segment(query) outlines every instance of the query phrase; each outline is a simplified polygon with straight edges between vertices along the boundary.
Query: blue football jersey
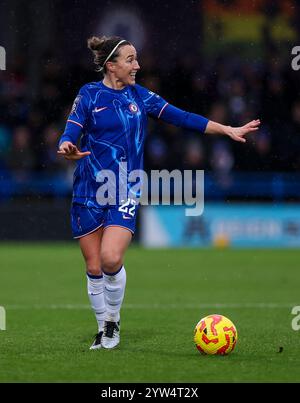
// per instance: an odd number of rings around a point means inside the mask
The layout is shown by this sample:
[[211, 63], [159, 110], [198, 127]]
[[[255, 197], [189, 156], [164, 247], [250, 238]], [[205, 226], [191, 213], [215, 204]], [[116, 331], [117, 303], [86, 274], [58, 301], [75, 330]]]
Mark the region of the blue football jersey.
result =
[[97, 191], [101, 185], [101, 172], [108, 169], [115, 174], [116, 182], [116, 193], [118, 198], [120, 167], [123, 171], [121, 175], [128, 191], [133, 184], [127, 183], [126, 178], [133, 171], [143, 169], [143, 156], [148, 116], [166, 121], [175, 125], [204, 132], [207, 124], [208, 120], [202, 116], [183, 111], [169, 104], [158, 95], [139, 85], [127, 86], [121, 90], [115, 90], [105, 86], [102, 81], [85, 84], [80, 90], [74, 102], [63, 134], [60, 140], [60, 144], [65, 141], [70, 141], [75, 145], [80, 140], [79, 148], [83, 151], [90, 151], [91, 154], [77, 161], [77, 167], [74, 173], [73, 200], [95, 200]]

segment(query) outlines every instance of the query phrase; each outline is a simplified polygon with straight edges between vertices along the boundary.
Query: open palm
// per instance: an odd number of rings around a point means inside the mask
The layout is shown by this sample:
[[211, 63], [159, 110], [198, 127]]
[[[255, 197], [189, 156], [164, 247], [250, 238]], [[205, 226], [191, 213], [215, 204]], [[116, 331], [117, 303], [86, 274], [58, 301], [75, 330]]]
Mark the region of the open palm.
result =
[[71, 160], [78, 160], [82, 158], [91, 154], [91, 152], [89, 151], [82, 152], [73, 144], [71, 142], [65, 141], [60, 145], [59, 150], [57, 153], [65, 157], [66, 159]]
[[243, 126], [239, 127], [233, 127], [229, 126], [228, 128], [228, 132], [227, 133], [233, 140], [241, 142], [246, 142], [246, 140], [244, 136], [259, 129], [260, 122], [259, 118], [258, 120], [253, 120]]

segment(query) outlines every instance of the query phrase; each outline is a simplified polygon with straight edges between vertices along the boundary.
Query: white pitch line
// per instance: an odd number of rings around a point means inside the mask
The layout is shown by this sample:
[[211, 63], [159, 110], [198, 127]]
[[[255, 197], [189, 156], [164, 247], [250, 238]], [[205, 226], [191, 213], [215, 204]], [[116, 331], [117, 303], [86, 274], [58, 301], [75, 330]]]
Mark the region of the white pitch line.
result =
[[[124, 304], [123, 307], [125, 309], [136, 309], [140, 310], [155, 309], [164, 310], [187, 309], [219, 308], [226, 309], [274, 309], [291, 308], [298, 305], [300, 306], [300, 301], [297, 303], [232, 303], [198, 304], [152, 304]], [[80, 310], [91, 309], [90, 305], [86, 304], [51, 304], [47, 305], [39, 304], [29, 305], [23, 304], [25, 305], [4, 305], [4, 308], [8, 310]]]

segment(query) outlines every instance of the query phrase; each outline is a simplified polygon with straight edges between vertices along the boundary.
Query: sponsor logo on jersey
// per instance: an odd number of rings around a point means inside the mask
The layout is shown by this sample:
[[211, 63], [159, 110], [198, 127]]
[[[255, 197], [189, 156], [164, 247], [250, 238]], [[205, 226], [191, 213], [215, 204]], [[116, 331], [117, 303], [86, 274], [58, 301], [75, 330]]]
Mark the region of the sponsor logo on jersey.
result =
[[98, 112], [100, 112], [104, 110], [108, 108], [106, 107], [94, 107], [96, 108], [92, 111], [97, 113]]
[[138, 109], [137, 105], [133, 103], [132, 102], [129, 106], [130, 111], [133, 113], [137, 113]]

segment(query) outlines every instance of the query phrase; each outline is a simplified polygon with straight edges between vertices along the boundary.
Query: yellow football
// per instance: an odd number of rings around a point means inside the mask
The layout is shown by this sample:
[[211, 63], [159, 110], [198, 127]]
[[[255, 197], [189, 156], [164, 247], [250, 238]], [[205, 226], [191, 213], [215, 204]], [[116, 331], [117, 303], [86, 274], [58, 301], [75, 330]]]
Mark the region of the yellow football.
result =
[[232, 321], [226, 317], [222, 315], [217, 314], [213, 314], [205, 317], [200, 320], [197, 324], [194, 330], [194, 341], [197, 348], [199, 352], [203, 354], [214, 355], [226, 355], [230, 353], [235, 347], [237, 340], [238, 336], [236, 328]]

